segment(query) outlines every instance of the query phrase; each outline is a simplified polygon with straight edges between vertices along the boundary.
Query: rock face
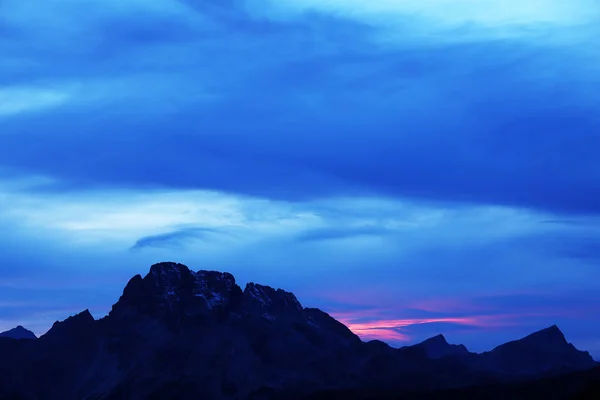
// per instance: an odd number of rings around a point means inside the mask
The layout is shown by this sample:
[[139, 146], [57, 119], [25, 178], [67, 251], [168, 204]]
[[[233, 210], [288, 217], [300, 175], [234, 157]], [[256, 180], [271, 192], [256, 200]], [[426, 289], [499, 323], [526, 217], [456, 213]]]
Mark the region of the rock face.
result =
[[15, 339], [19, 340], [24, 339], [34, 340], [38, 338], [34, 333], [19, 325], [17, 327], [7, 331], [0, 333], [0, 337]]
[[109, 317], [121, 318], [145, 316], [167, 320], [172, 323], [184, 317], [208, 317], [216, 313], [226, 311], [228, 307], [236, 305], [241, 299], [242, 293], [234, 278], [231, 274], [212, 271], [203, 271], [195, 272], [188, 269], [185, 265], [174, 263], [160, 263], [152, 266], [149, 272], [143, 279], [139, 274], [132, 278], [125, 288], [123, 294], [119, 300], [113, 307]]
[[95, 321], [88, 310], [53, 325], [47, 334], [34, 341], [0, 340], [0, 399], [144, 399], [250, 399], [295, 398], [318, 391], [375, 387], [412, 390], [453, 387], [550, 372], [582, 369], [594, 363], [589, 356], [574, 349], [555, 328], [503, 346], [482, 355], [471, 354], [462, 346], [449, 345], [443, 336], [435, 337], [415, 346], [398, 350], [379, 342], [364, 343], [345, 326], [320, 310], [304, 308], [292, 293], [249, 282], [242, 291], [231, 274], [212, 271], [192, 271], [182, 264], [161, 263], [152, 266], [145, 278], [138, 275], [131, 279], [107, 317]]

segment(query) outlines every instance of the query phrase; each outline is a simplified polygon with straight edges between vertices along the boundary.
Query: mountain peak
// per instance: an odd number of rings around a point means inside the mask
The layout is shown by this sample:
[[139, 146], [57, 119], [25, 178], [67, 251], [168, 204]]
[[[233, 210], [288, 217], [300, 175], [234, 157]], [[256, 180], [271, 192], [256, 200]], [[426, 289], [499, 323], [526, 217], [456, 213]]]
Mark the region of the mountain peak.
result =
[[0, 333], [0, 337], [3, 337], [15, 339], [37, 339], [37, 336], [32, 332], [20, 325], [18, 325], [18, 326], [14, 328], [4, 332]]
[[183, 273], [190, 272], [190, 269], [186, 266], [184, 264], [172, 262], [162, 262], [154, 264], [150, 267], [149, 274], [156, 277], [179, 276]]
[[271, 287], [249, 282], [244, 289], [244, 296], [250, 303], [266, 310], [272, 311], [277, 313], [287, 311], [298, 312], [303, 310], [303, 308], [293, 293], [285, 291], [281, 289], [275, 289]]
[[94, 318], [90, 312], [89, 309], [85, 309], [85, 310], [79, 313], [74, 315], [67, 318], [63, 323], [78, 324], [85, 323], [94, 322]]
[[430, 338], [429, 338], [422, 342], [422, 344], [428, 344], [426, 343], [432, 344], [449, 345], [444, 335], [443, 334], [439, 334]]
[[493, 359], [494, 365], [505, 370], [522, 374], [543, 371], [561, 370], [562, 369], [579, 370], [593, 367], [595, 363], [589, 353], [580, 351], [567, 341], [563, 333], [555, 324], [529, 335], [519, 340], [506, 343], [495, 348], [490, 352], [484, 354], [485, 357]]
[[429, 358], [435, 359], [450, 356], [466, 354], [469, 352], [466, 347], [462, 345], [453, 345], [449, 344], [443, 334], [438, 334], [418, 344], [413, 346], [413, 348], [422, 349]]
[[162, 262], [151, 266], [148, 274], [143, 278], [139, 275], [134, 276], [126, 286], [120, 299], [113, 307], [111, 314], [131, 315], [138, 313], [157, 316], [162, 315], [172, 315], [183, 312], [187, 316], [209, 315], [213, 309], [226, 307], [241, 291], [232, 273], [201, 270], [196, 273], [183, 264], [171, 262]]
[[558, 327], [557, 325], [552, 325], [552, 326], [542, 329], [527, 336], [521, 340], [532, 343], [532, 342], [536, 342], [541, 344], [550, 345], [560, 345], [568, 343], [562, 331]]
[[88, 331], [94, 324], [95, 320], [90, 311], [87, 309], [77, 314], [73, 315], [62, 321], [56, 321], [48, 332], [42, 336], [43, 338], [56, 337], [63, 335], [67, 332], [79, 334]]
[[194, 273], [186, 266], [180, 263], [168, 262], [161, 262], [151, 266], [149, 272], [144, 279], [153, 281], [155, 285], [164, 288], [171, 289], [174, 287], [181, 285], [184, 280], [189, 280]]
[[[572, 345], [556, 342], [565, 338], [557, 327], [553, 326], [484, 354], [470, 354], [464, 346], [450, 345], [443, 335], [436, 335], [416, 345], [396, 349], [377, 341], [365, 343], [343, 324], [321, 310], [303, 307], [293, 293], [254, 283], [248, 283], [243, 292], [230, 273], [202, 270], [195, 272], [182, 264], [166, 262], [153, 265], [145, 276], [137, 275], [130, 280], [108, 316], [96, 322], [88, 310], [55, 324], [48, 333], [35, 342], [0, 339], [0, 398], [16, 397], [53, 399], [76, 398], [122, 398], [132, 392], [140, 398], [175, 398], [183, 392], [190, 398], [230, 399], [235, 398], [288, 398], [290, 393], [300, 396], [321, 390], [344, 389], [372, 389], [411, 391], [452, 388], [463, 385], [526, 379], [543, 375], [575, 371], [596, 366], [589, 354], [577, 351]], [[30, 376], [39, 377], [39, 383], [32, 387]]]
[[562, 336], [563, 334], [559, 327], [555, 324], [547, 328], [540, 330], [543, 331], [556, 333], [560, 333]]

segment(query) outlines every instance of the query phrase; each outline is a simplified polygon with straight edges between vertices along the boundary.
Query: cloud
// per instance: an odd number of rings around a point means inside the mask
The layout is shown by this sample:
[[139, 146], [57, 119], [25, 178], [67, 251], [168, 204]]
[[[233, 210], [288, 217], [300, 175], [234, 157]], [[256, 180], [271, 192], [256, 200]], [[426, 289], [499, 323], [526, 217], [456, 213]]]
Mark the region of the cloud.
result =
[[190, 227], [188, 228], [183, 228], [170, 232], [147, 236], [140, 238], [136, 242], [131, 248], [131, 250], [138, 250], [150, 247], [176, 247], [181, 246], [186, 243], [193, 240], [211, 240], [213, 234], [220, 233], [220, 231], [212, 228]]
[[[4, 125], [0, 151], [3, 166], [46, 172], [78, 185], [175, 187], [187, 189], [209, 189], [293, 201], [331, 196], [382, 195], [426, 201], [495, 204], [528, 207], [562, 213], [597, 213], [596, 140], [592, 133], [600, 124], [592, 111], [595, 99], [588, 89], [595, 81], [594, 67], [600, 64], [592, 55], [575, 54], [578, 49], [540, 48], [528, 43], [508, 42], [408, 50], [413, 46], [370, 50], [351, 35], [347, 42], [333, 36], [331, 45], [315, 43], [317, 51], [306, 55], [307, 46], [293, 36], [285, 48], [296, 48], [298, 57], [282, 50], [288, 32], [282, 28], [281, 37], [257, 35], [256, 53], [220, 54], [206, 61], [203, 55], [218, 48], [170, 47], [146, 53], [154, 60], [147, 69], [142, 58], [112, 60], [93, 80], [86, 79], [78, 95], [88, 99], [70, 111], [64, 110], [29, 120], [12, 120]], [[122, 62], [137, 73], [107, 80], [107, 91], [99, 89]], [[188, 60], [174, 66], [165, 60]], [[461, 93], [460, 98], [448, 104], [454, 93]], [[574, 58], [581, 62], [565, 64], [564, 60]], [[238, 67], [238, 58], [251, 59]], [[232, 39], [233, 50], [241, 45]], [[227, 48], [228, 39], [217, 46]], [[351, 50], [342, 52], [345, 42]]]
[[[451, 316], [432, 318], [382, 319], [381, 315], [387, 312], [384, 310], [373, 310], [365, 315], [360, 312], [333, 313], [332, 316], [345, 324], [356, 334], [365, 340], [380, 340], [390, 342], [415, 342], [412, 332], [419, 326], [432, 324], [438, 332], [446, 330], [450, 327], [462, 327], [480, 329], [495, 329], [522, 325], [522, 319], [532, 316], [524, 313], [509, 315], [502, 314], [488, 315]], [[424, 339], [422, 333], [416, 337]]]
[[343, 272], [341, 279], [373, 285], [384, 276], [391, 281], [404, 283], [408, 292], [434, 290], [440, 293], [474, 291], [481, 287], [477, 282], [494, 279], [496, 288], [505, 289], [514, 285], [514, 275], [519, 274], [522, 286], [539, 282], [590, 285], [584, 281], [593, 268], [592, 258], [585, 262], [570, 255], [595, 242], [600, 235], [589, 217], [589, 225], [561, 225], [539, 223], [548, 219], [547, 214], [503, 207], [456, 207], [380, 198], [329, 198], [321, 201], [297, 202], [276, 201], [209, 191], [121, 189], [69, 189], [65, 191], [39, 190], [54, 181], [40, 178], [28, 178], [21, 180], [3, 181], [4, 192], [0, 192], [0, 222], [24, 243], [38, 242], [37, 247], [68, 251], [68, 246], [75, 246], [82, 254], [121, 253], [132, 248], [146, 250], [138, 254], [151, 263], [158, 257], [172, 258], [173, 246], [177, 247], [179, 257], [194, 260], [210, 260], [229, 266], [256, 268], [271, 271], [272, 265], [283, 265], [282, 278], [291, 273], [310, 279], [310, 275], [318, 272], [326, 281]]
[[[458, 297], [441, 297], [431, 294], [394, 301], [386, 298], [384, 293], [372, 292], [369, 303], [359, 296], [342, 308], [338, 305], [329, 305], [327, 311], [336, 318], [343, 322], [355, 333], [366, 340], [383, 340], [397, 346], [419, 342], [440, 333], [450, 337], [470, 337], [476, 351], [489, 350], [505, 341], [516, 339], [555, 323], [559, 324], [569, 338], [578, 342], [582, 336], [578, 326], [598, 326], [593, 316], [599, 312], [597, 305], [581, 300], [592, 298], [593, 294], [587, 291], [572, 291], [552, 292], [491, 293], [470, 297], [463, 294]], [[474, 340], [477, 335], [481, 336], [484, 331], [487, 339]]]
[[41, 110], [58, 106], [66, 102], [69, 97], [68, 93], [47, 89], [20, 87], [0, 87], [0, 117], [4, 117], [28, 112]]
[[352, 319], [346, 318], [337, 314], [333, 314], [334, 318], [338, 319], [347, 326], [353, 332], [364, 340], [378, 340], [390, 342], [406, 341], [410, 341], [411, 337], [407, 334], [403, 332], [403, 328], [409, 327], [413, 325], [436, 323], [449, 323], [471, 325], [476, 323], [476, 320], [472, 318], [449, 318], [429, 319], [407, 320], [375, 320], [367, 322], [356, 322]]
[[[598, 237], [600, 120], [597, 113], [600, 58], [595, 50], [600, 8], [590, 2], [472, 0], [405, 2], [308, 1], [301, 2], [132, 0], [93, 2], [84, 6], [76, 0], [35, 1], [36, 6], [17, 0], [4, 0], [0, 20], [0, 89], [3, 96], [0, 142], [0, 281], [13, 286], [83, 285], [106, 276], [116, 299], [125, 281], [159, 259], [176, 259], [193, 267], [231, 270], [240, 281], [253, 280], [292, 290], [316, 306], [373, 308], [383, 303], [405, 305], [407, 309], [372, 317], [378, 321], [462, 318], [500, 313], [491, 305], [483, 311], [435, 310], [416, 307], [418, 301], [453, 299], [456, 307], [483, 293], [528, 292], [539, 285], [558, 294], [577, 288], [589, 295], [573, 300], [573, 310], [598, 296], [594, 247]], [[480, 332], [461, 324], [431, 322], [404, 329], [414, 339], [442, 326], [451, 333], [481, 343]], [[534, 327], [519, 319], [520, 326], [485, 332], [499, 342]], [[191, 230], [190, 226], [234, 233], [208, 243], [194, 238], [212, 234]], [[570, 332], [594, 331], [582, 316], [569, 326]], [[536, 327], [554, 323], [553, 316], [531, 317]], [[492, 300], [509, 311], [516, 300]], [[5, 301], [27, 298], [25, 291]], [[128, 251], [137, 242], [145, 251]], [[578, 224], [542, 224], [559, 220]], [[334, 294], [333, 285], [345, 290]]]
[[49, 174], [75, 186], [156, 187], [214, 190], [291, 201], [337, 196], [381, 195], [425, 201], [507, 205], [574, 214], [597, 213], [596, 149], [600, 144], [593, 134], [600, 125], [593, 111], [598, 98], [588, 89], [596, 84], [600, 59], [591, 51], [586, 38], [594, 32], [584, 24], [568, 30], [582, 33], [555, 43], [520, 38], [470, 40], [457, 43], [412, 37], [381, 44], [382, 26], [355, 19], [345, 11], [371, 7], [378, 15], [392, 8], [409, 19], [406, 29], [431, 26], [413, 14], [479, 20], [500, 4], [506, 14], [538, 23], [558, 17], [574, 20], [585, 4], [577, 1], [566, 6], [546, 0], [546, 8], [491, 2], [484, 9], [470, 1], [459, 2], [451, 13], [436, 11], [440, 3], [430, 2], [415, 6], [381, 2], [367, 6], [356, 3], [302, 3], [297, 6], [320, 9], [322, 14], [303, 13], [284, 20], [259, 12], [254, 4], [161, 1], [151, 5], [142, 2], [94, 3], [85, 14], [76, 2], [63, 0], [52, 7], [42, 6], [32, 14], [16, 1], [8, 2], [3, 22], [22, 34], [12, 35], [0, 42], [7, 61], [0, 65], [2, 80], [7, 87], [31, 87], [26, 108], [49, 103], [44, 87], [70, 88], [68, 103], [32, 118], [13, 118], [4, 123], [0, 144], [1, 166]]
[[392, 232], [384, 227], [374, 226], [363, 226], [361, 227], [343, 227], [316, 229], [303, 232], [296, 237], [296, 240], [302, 242], [314, 242], [331, 240], [350, 239], [360, 237], [376, 236], [374, 237], [390, 235]]
[[[317, 306], [341, 318], [365, 338], [382, 338], [396, 345], [417, 342], [440, 332], [479, 351], [557, 322], [576, 343], [586, 341], [577, 328], [590, 326], [589, 316], [599, 312], [590, 307], [598, 293], [597, 280], [590, 279], [597, 265], [564, 257], [557, 244], [578, 245], [583, 237], [593, 238], [595, 222], [589, 217], [586, 224], [544, 224], [549, 216], [525, 210], [493, 207], [445, 207], [378, 198], [330, 198], [320, 201], [290, 203], [209, 192], [187, 191], [70, 189], [65, 192], [39, 190], [39, 185], [49, 185], [53, 181], [32, 177], [0, 186], [0, 243], [4, 267], [0, 269], [0, 286], [12, 289], [0, 301], [17, 303], [30, 298], [29, 291], [45, 289], [38, 296], [53, 296], [48, 290], [62, 291], [65, 300], [77, 298], [83, 309], [94, 302], [99, 317], [111, 306], [132, 274], [146, 272], [149, 265], [161, 259], [176, 259], [195, 269], [218, 269], [233, 272], [240, 283], [251, 280], [292, 290], [306, 306]], [[31, 322], [38, 317], [26, 315], [7, 314], [6, 322]], [[58, 315], [66, 309], [59, 301], [48, 306]], [[80, 296], [63, 290], [86, 287]], [[89, 289], [101, 281], [105, 294]], [[142, 251], [128, 251], [135, 241]], [[135, 220], [122, 217], [135, 214]]]
[[286, 0], [284, 1], [272, 1], [271, 6], [279, 9], [279, 11], [298, 12], [316, 11], [326, 13], [332, 13], [351, 18], [371, 20], [375, 19], [380, 22], [394, 20], [404, 16], [428, 20], [430, 26], [439, 27], [460, 26], [469, 23], [486, 27], [508, 26], [514, 29], [514, 25], [536, 25], [543, 24], [574, 25], [591, 20], [599, 15], [596, 3], [588, 0], [579, 0], [568, 3], [557, 0], [536, 0], [525, 3], [514, 0], [505, 1], [491, 0], [455, 0], [451, 2], [440, 0], [427, 0], [418, 2], [408, 2], [389, 0], [376, 0], [369, 2], [362, 2], [358, 0], [329, 0], [325, 1], [311, 0]]

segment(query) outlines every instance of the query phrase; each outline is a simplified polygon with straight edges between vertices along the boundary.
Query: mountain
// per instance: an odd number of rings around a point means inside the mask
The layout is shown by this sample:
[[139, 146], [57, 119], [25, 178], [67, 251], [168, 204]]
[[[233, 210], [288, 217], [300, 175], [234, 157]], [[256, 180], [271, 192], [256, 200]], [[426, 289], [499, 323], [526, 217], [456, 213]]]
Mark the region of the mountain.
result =
[[[443, 335], [439, 334], [416, 345], [408, 346], [415, 350], [421, 350], [428, 358], [437, 359], [449, 356], [459, 356], [469, 354], [469, 352], [464, 345], [452, 345], [448, 343]], [[400, 350], [406, 350], [406, 347]]]
[[589, 353], [577, 350], [572, 344], [567, 342], [564, 335], [557, 326], [552, 326], [529, 335], [521, 339], [498, 346], [490, 352], [484, 353], [480, 356], [481, 362], [478, 366], [485, 369], [500, 372], [504, 374], [523, 376], [545, 374], [555, 374], [592, 368], [595, 364]]
[[15, 339], [29, 339], [33, 340], [38, 338], [37, 337], [34, 333], [19, 325], [17, 327], [7, 331], [0, 333], [0, 337]]
[[[481, 355], [470, 353], [462, 346], [449, 345], [443, 337], [436, 337], [410, 348], [394, 349], [382, 342], [363, 342], [345, 326], [321, 310], [303, 307], [292, 293], [250, 282], [242, 289], [231, 274], [213, 271], [192, 271], [184, 265], [170, 262], [153, 265], [146, 276], [135, 275], [129, 282], [107, 316], [96, 321], [88, 310], [56, 323], [46, 334], [34, 341], [0, 340], [0, 399], [94, 400], [127, 399], [295, 399], [317, 393], [378, 388], [382, 390], [419, 392], [423, 390], [444, 389], [497, 383], [583, 369], [595, 364], [590, 358], [551, 335], [540, 333]], [[541, 342], [561, 348], [544, 350]], [[523, 356], [529, 361], [521, 365]]]

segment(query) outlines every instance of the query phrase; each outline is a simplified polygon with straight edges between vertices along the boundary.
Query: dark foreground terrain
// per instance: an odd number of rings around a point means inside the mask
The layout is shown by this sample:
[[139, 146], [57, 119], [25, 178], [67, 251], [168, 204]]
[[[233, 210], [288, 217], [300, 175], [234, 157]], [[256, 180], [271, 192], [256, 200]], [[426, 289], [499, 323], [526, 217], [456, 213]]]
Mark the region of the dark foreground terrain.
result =
[[21, 326], [0, 336], [0, 399], [82, 400], [137, 399], [514, 399], [599, 399], [600, 370], [588, 353], [575, 349], [555, 325], [482, 354], [469, 353], [464, 346], [449, 345], [441, 334], [416, 346], [394, 349], [381, 342], [363, 342], [345, 326], [318, 309], [303, 308], [293, 294], [252, 283], [241, 289], [231, 274], [209, 271], [193, 272], [182, 264], [161, 263], [153, 266], [145, 277], [135, 276], [126, 286], [120, 299], [105, 318], [96, 321], [87, 310], [56, 324], [38, 340]]
[[554, 377], [518, 383], [493, 384], [446, 390], [413, 392], [399, 391], [367, 390], [325, 391], [305, 397], [306, 400], [380, 400], [448, 400], [452, 399], [463, 400], [582, 400], [600, 400], [600, 367], [582, 372], [572, 373]]

